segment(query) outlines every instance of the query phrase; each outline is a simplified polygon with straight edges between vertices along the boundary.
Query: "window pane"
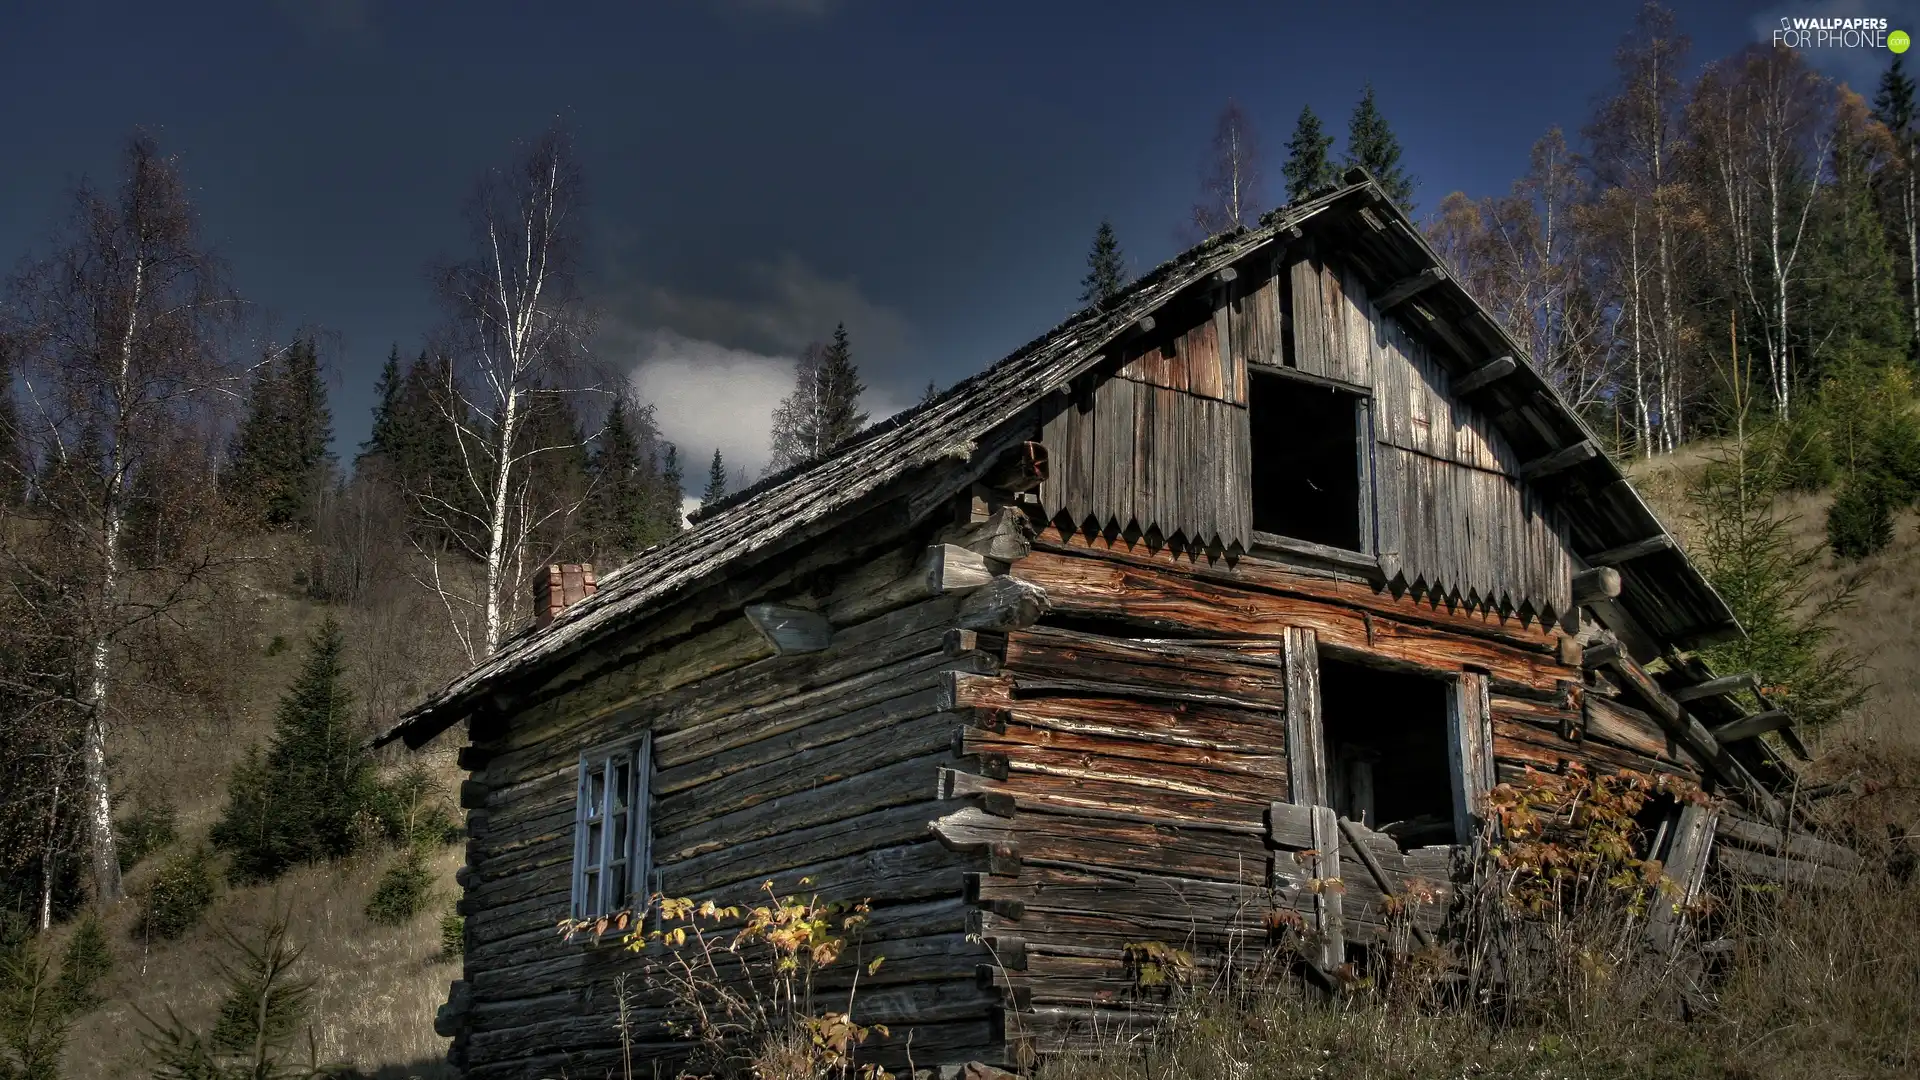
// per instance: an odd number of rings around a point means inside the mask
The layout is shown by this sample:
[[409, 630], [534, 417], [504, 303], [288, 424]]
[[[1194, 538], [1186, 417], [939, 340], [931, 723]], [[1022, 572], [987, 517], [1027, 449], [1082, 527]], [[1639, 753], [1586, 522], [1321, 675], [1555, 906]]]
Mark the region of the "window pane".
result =
[[615, 813], [627, 807], [630, 797], [632, 776], [632, 766], [630, 760], [622, 759], [615, 764], [615, 780], [613, 792], [614, 801], [613, 806]]
[[629, 818], [624, 814], [614, 818], [612, 822], [613, 832], [613, 844], [609, 851], [609, 859], [623, 859], [627, 857], [630, 845]]
[[594, 871], [590, 871], [583, 876], [583, 888], [582, 907], [583, 915], [595, 915], [604, 913], [599, 901], [599, 893], [600, 875]]
[[609, 910], [625, 907], [629, 890], [628, 879], [628, 864], [623, 861], [609, 868], [608, 875], [610, 888], [609, 899]]
[[593, 767], [590, 772], [590, 776], [588, 796], [588, 811], [591, 816], [599, 816], [605, 804], [605, 774], [604, 767]]
[[590, 868], [596, 868], [603, 863], [603, 853], [602, 849], [604, 825], [595, 821], [587, 826], [587, 839], [585, 851], [585, 864]]

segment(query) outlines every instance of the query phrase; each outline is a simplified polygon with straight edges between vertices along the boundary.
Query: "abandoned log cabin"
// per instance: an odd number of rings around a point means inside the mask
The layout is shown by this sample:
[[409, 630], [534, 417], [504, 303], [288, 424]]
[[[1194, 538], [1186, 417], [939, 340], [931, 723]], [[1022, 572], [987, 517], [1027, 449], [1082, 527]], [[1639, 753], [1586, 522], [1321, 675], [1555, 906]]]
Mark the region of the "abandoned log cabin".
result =
[[[693, 527], [597, 582], [570, 566], [541, 579], [537, 621], [382, 737], [417, 747], [457, 726], [466, 732], [465, 968], [437, 1022], [474, 1080], [596, 1072], [619, 1059], [612, 980], [643, 962], [612, 943], [563, 942], [558, 921], [644, 908], [651, 894], [749, 902], [763, 882], [874, 904], [863, 947], [886, 963], [860, 983], [854, 1018], [891, 1027], [872, 1047], [897, 1061], [909, 1037], [916, 1062], [1024, 1062], [1129, 1005], [1128, 945], [1159, 940], [1200, 956], [1264, 939], [1272, 909], [1297, 910], [1331, 963], [1383, 933], [1383, 901], [1414, 875], [1444, 882], [1491, 784], [1565, 763], [1683, 776], [1726, 798], [1669, 810], [1651, 842], [1688, 889], [1717, 861], [1780, 874], [1846, 857], [1788, 829], [1797, 737], [1748, 676], [1716, 676], [1685, 651], [1742, 632], [1723, 603], [1562, 399], [1448, 273], [1418, 231], [1365, 174], [1202, 245], [924, 405], [702, 511]], [[641, 1050], [667, 1050], [661, 1001], [640, 1001]], [[1315, 896], [1309, 878], [1342, 877], [1346, 893]]]

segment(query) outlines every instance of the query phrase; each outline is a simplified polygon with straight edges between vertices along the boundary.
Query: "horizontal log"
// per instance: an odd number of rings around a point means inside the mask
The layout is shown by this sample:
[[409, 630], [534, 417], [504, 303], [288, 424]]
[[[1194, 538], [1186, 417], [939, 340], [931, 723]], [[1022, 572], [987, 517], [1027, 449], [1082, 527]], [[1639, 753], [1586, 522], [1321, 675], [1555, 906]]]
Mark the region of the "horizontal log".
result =
[[1104, 867], [1119, 875], [1145, 872], [1190, 879], [1235, 882], [1258, 880], [1264, 874], [1266, 852], [1258, 836], [1162, 827], [1079, 815], [1022, 812], [1011, 818], [996, 817], [976, 809], [964, 809], [941, 819], [933, 826], [943, 842], [960, 851], [983, 851], [996, 844], [1017, 844], [1021, 864], [1038, 866], [1073, 864]]
[[1176, 702], [1154, 703], [1115, 696], [1095, 697], [1054, 696], [1009, 700], [1005, 716], [1009, 722], [1063, 734], [1101, 739], [1111, 744], [1131, 742], [1140, 744], [1136, 752], [1114, 745], [1111, 752], [1124, 755], [1132, 753], [1156, 754], [1160, 746], [1202, 749], [1261, 758], [1283, 758], [1286, 752], [1284, 727], [1274, 724], [1270, 713]]
[[1034, 531], [1025, 514], [1013, 507], [1002, 507], [991, 512], [987, 517], [950, 528], [942, 534], [944, 542], [952, 543], [977, 553], [992, 561], [1011, 563], [1026, 557], [1031, 551]]
[[1745, 691], [1758, 695], [1760, 691], [1757, 677], [1752, 671], [1711, 679], [1692, 685], [1673, 688], [1670, 692], [1674, 700], [1684, 704], [1694, 701], [1723, 696]]
[[1843, 874], [1814, 862], [1783, 858], [1724, 845], [1715, 845], [1712, 851], [1713, 862], [1737, 874], [1785, 884], [1809, 884], [1819, 886], [1836, 886], [1842, 882]]
[[1203, 643], [1179, 643], [1121, 638], [1046, 627], [1036, 627], [1009, 635], [1004, 668], [1010, 672], [1064, 680], [1097, 681], [1194, 691], [1280, 710], [1285, 706], [1285, 673], [1283, 664], [1230, 650], [1206, 648]]
[[1429, 267], [1389, 285], [1373, 302], [1374, 308], [1383, 313], [1409, 300], [1428, 289], [1439, 284], [1446, 279], [1445, 271], [1437, 267]]
[[1583, 440], [1522, 463], [1517, 470], [1518, 477], [1524, 481], [1536, 481], [1548, 478], [1604, 456], [1598, 447], [1590, 440]]
[[1649, 715], [1599, 693], [1590, 693], [1583, 696], [1582, 707], [1585, 735], [1597, 739], [1656, 758], [1672, 760], [1669, 735]]
[[1001, 576], [971, 593], [961, 605], [955, 622], [960, 628], [970, 630], [1004, 632], [1031, 625], [1048, 612], [1050, 605], [1044, 590], [1033, 584], [1011, 577]]
[[1752, 738], [1764, 733], [1785, 727], [1792, 722], [1791, 716], [1785, 709], [1772, 709], [1748, 715], [1732, 721], [1716, 725], [1709, 729], [1714, 738], [1724, 744]]
[[1602, 600], [1617, 598], [1622, 592], [1622, 579], [1618, 570], [1608, 565], [1578, 572], [1573, 576], [1571, 586], [1572, 601], [1577, 606], [1587, 606]]
[[[1243, 830], [1260, 828], [1267, 801], [1217, 793], [1200, 794], [1129, 772], [1110, 778], [1063, 777], [1044, 773], [1022, 773], [1017, 782], [993, 780], [973, 774], [951, 771], [942, 774], [945, 798], [996, 797], [1009, 801], [1015, 809], [1110, 816], [1132, 814], [1182, 826]], [[1284, 784], [1275, 783], [1274, 795], [1284, 796]]]
[[1550, 656], [1551, 641], [1538, 653], [1496, 641], [1306, 598], [1265, 592], [1161, 569], [1054, 553], [1037, 547], [1034, 554], [1011, 572], [1044, 587], [1058, 614], [1097, 617], [1168, 632], [1218, 638], [1212, 646], [1243, 648], [1253, 655], [1270, 654], [1279, 649], [1278, 629], [1289, 626], [1313, 629], [1322, 647], [1335, 647], [1437, 673], [1453, 673], [1472, 665], [1509, 681], [1550, 689], [1569, 673]]
[[1763, 848], [1770, 853], [1818, 863], [1848, 872], [1860, 870], [1864, 861], [1858, 853], [1847, 847], [1800, 832], [1784, 831], [1772, 826], [1745, 818], [1729, 811], [1723, 811], [1716, 824], [1719, 836], [1750, 846]]
[[[901, 695], [867, 703], [873, 693], [850, 694], [844, 704], [851, 707], [800, 726], [670, 767], [656, 770], [649, 788], [655, 800], [747, 770], [799, 760], [797, 756], [851, 740], [862, 740], [904, 722], [939, 713], [942, 694], [936, 673], [920, 673], [897, 687], [875, 687], [875, 694], [892, 688]], [[952, 725], [957, 728], [962, 721], [957, 715], [948, 714]]]
[[1512, 356], [1501, 356], [1453, 380], [1450, 387], [1454, 395], [1460, 398], [1475, 393], [1512, 374], [1518, 370], [1518, 364]]
[[962, 754], [996, 754], [1016, 762], [1027, 754], [1082, 755], [1090, 762], [1096, 756], [1118, 762], [1138, 762], [1141, 770], [1151, 772], [1157, 764], [1252, 778], [1256, 782], [1283, 780], [1289, 775], [1287, 757], [1278, 745], [1259, 752], [1224, 748], [1214, 743], [1183, 744], [1136, 736], [1123, 739], [1030, 725], [1020, 721], [1023, 710], [1015, 710], [1012, 722], [999, 731], [968, 729], [961, 733]]
[[1648, 555], [1674, 550], [1675, 544], [1670, 535], [1663, 533], [1655, 536], [1621, 545], [1587, 556], [1586, 560], [1590, 565], [1598, 567], [1613, 567]]
[[781, 656], [823, 651], [831, 646], [833, 629], [826, 616], [817, 611], [770, 603], [749, 605], [744, 610], [745, 616], [754, 627]]

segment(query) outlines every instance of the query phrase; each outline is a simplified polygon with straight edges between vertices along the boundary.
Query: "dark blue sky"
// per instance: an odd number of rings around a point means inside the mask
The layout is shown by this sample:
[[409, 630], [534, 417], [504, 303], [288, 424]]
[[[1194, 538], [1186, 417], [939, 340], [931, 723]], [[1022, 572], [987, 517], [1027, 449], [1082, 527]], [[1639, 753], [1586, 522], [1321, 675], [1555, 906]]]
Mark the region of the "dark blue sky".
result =
[[[1269, 202], [1279, 202], [1282, 147], [1301, 104], [1310, 103], [1337, 132], [1367, 80], [1404, 144], [1423, 213], [1449, 191], [1504, 192], [1538, 136], [1557, 123], [1574, 134], [1612, 78], [1611, 57], [1635, 3], [889, 3], [882, 0], [717, 0], [610, 4], [593, 13], [555, 17], [549, 4], [319, 2], [132, 4], [75, 1], [17, 7], [0, 28], [0, 101], [8, 102], [0, 183], [0, 261], [9, 265], [46, 236], [67, 185], [82, 174], [110, 183], [123, 137], [142, 124], [181, 159], [208, 236], [279, 333], [311, 323], [336, 331], [334, 422], [344, 455], [366, 435], [373, 377], [391, 342], [412, 353], [436, 317], [422, 266], [460, 244], [459, 204], [477, 173], [560, 115], [574, 128], [591, 188], [592, 286], [606, 318], [597, 349], [661, 403], [661, 425], [699, 463], [716, 444], [752, 463], [788, 356], [847, 321], [879, 414], [996, 360], [1073, 309], [1091, 231], [1108, 214], [1137, 272], [1173, 254], [1216, 114], [1231, 95], [1252, 114], [1266, 154]], [[1920, 32], [1915, 0], [1678, 4], [1699, 64], [1764, 38], [1779, 14], [1871, 14]], [[1871, 79], [1885, 56], [1811, 55], [1839, 76]]]

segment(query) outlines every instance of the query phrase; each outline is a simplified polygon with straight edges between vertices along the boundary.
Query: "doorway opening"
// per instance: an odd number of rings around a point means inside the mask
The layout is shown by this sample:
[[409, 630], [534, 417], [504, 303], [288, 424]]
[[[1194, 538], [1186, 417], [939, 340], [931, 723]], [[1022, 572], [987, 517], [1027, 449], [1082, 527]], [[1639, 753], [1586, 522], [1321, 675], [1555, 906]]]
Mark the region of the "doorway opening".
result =
[[1320, 668], [1321, 715], [1330, 798], [1336, 813], [1394, 838], [1402, 849], [1458, 842], [1454, 816], [1455, 787], [1449, 750], [1452, 687], [1442, 679], [1379, 669], [1322, 657]]

